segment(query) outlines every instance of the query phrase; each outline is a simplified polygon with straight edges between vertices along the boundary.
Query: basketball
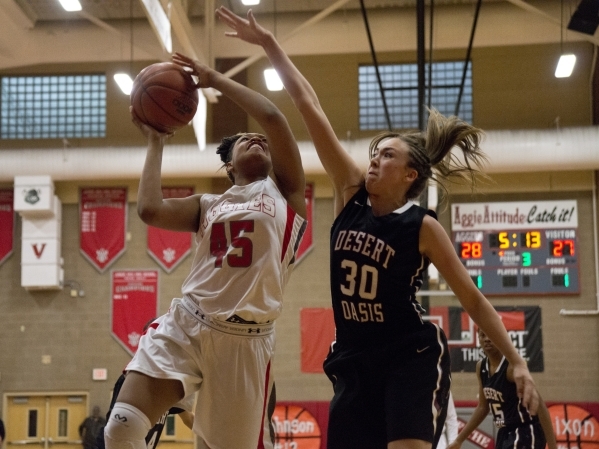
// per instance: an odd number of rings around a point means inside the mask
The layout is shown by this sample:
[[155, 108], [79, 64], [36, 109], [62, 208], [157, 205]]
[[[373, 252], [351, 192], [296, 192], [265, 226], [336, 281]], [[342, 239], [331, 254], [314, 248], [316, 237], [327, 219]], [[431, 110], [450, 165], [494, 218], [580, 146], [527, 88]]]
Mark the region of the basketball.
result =
[[182, 67], [171, 62], [154, 63], [143, 69], [135, 78], [130, 96], [131, 103], [134, 112], [141, 121], [160, 132], [171, 133], [188, 124], [193, 118], [196, 112], [198, 104], [198, 91], [190, 74]]

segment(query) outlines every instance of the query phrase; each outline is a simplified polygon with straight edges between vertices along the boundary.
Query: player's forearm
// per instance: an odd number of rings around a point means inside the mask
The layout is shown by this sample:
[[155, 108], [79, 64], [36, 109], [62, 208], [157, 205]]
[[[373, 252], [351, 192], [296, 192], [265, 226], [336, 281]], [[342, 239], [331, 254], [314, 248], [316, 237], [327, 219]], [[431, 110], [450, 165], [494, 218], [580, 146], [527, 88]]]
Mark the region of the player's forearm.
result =
[[161, 176], [161, 171], [163, 147], [163, 143], [161, 139], [149, 138], [148, 143], [148, 148], [145, 161], [140, 180], [138, 192], [137, 210], [140, 217], [146, 223], [150, 221], [162, 203]]
[[469, 420], [464, 427], [458, 434], [455, 441], [461, 444], [466, 440], [469, 436], [484, 420], [488, 413], [488, 409], [486, 405], [478, 404]]
[[556, 437], [552, 426], [551, 419], [549, 412], [544, 402], [541, 400], [539, 407], [538, 413], [539, 421], [543, 430], [546, 441], [549, 449], [557, 449]]
[[272, 126], [272, 122], [284, 117], [272, 102], [261, 94], [240, 84], [215, 71], [211, 76], [211, 86], [218, 90], [223, 94], [233, 101], [258, 122], [263, 129], [267, 130], [269, 126]]

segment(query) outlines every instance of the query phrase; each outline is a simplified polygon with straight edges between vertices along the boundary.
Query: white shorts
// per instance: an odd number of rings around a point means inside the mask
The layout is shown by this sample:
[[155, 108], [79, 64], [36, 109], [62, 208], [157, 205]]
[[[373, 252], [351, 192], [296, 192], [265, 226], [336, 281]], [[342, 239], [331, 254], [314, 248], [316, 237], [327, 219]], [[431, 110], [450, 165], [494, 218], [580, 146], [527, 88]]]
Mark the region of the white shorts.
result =
[[263, 325], [244, 325], [225, 322], [217, 322], [206, 317], [192, 300], [175, 298], [168, 312], [157, 319], [140, 340], [136, 353], [126, 370], [140, 372], [155, 378], [180, 380], [183, 385], [186, 399], [198, 391], [195, 411], [194, 432], [200, 436], [211, 449], [273, 449], [268, 418], [266, 411], [274, 380], [271, 372], [274, 353], [275, 339], [273, 324]]

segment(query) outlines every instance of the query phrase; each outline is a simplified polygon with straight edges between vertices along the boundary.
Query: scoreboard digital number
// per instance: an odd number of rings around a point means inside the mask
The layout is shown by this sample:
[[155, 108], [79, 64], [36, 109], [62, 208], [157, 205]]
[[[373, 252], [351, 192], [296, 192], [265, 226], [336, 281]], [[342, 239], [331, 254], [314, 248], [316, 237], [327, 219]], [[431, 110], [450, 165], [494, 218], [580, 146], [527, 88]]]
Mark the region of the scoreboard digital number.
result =
[[577, 229], [511, 229], [507, 230], [453, 231], [453, 239], [457, 253], [477, 287], [486, 295], [535, 294], [579, 294], [579, 274]]

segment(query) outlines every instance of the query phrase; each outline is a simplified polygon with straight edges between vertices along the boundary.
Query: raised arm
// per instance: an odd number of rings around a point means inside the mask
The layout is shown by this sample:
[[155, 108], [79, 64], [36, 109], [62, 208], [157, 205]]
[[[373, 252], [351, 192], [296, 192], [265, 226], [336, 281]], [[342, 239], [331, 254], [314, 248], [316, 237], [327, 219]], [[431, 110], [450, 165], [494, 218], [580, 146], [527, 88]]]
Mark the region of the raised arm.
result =
[[147, 153], [139, 185], [137, 207], [138, 214], [144, 223], [157, 227], [177, 231], [183, 231], [196, 232], [199, 226], [200, 208], [199, 202], [201, 195], [195, 195], [181, 199], [163, 199], [161, 184], [161, 170], [163, 150], [165, 141], [171, 136], [167, 134], [162, 134], [141, 122], [132, 111], [132, 118], [135, 125], [139, 127], [142, 133], [147, 138]]
[[315, 146], [320, 159], [337, 192], [341, 192], [346, 203], [364, 179], [364, 174], [341, 145], [326, 115], [322, 109], [314, 89], [291, 61], [271, 33], [258, 24], [250, 9], [246, 19], [239, 17], [226, 8], [221, 6], [216, 12], [219, 18], [235, 31], [224, 33], [228, 36], [235, 37], [250, 43], [262, 46], [266, 53], [271, 63], [279, 75], [287, 91], [301, 115]]
[[262, 95], [234, 81], [220, 73], [180, 53], [175, 53], [172, 58], [173, 62], [189, 69], [198, 77], [199, 81], [198, 87], [213, 87], [232, 100], [258, 122], [267, 137], [273, 165], [274, 178], [281, 192], [296, 212], [302, 217], [306, 218], [305, 193], [305, 179], [300, 155], [298, 147], [289, 125], [285, 117], [272, 102]]
[[517, 386], [518, 395], [522, 400], [523, 405], [527, 407], [532, 414], [536, 414], [539, 402], [538, 394], [526, 363], [515, 348], [499, 316], [491, 304], [476, 287], [458, 257], [444, 229], [436, 220], [429, 216], [425, 216], [419, 237], [420, 253], [428, 257], [442, 275], [468, 314], [473, 320], [486, 334], [514, 368], [514, 380]]
[[483, 422], [489, 411], [488, 404], [483, 391], [480, 375], [481, 361], [478, 361], [476, 369], [479, 389], [478, 394], [478, 403], [469, 420], [462, 430], [458, 434], [454, 441], [449, 444], [447, 449], [460, 449], [461, 446], [471, 433]]

